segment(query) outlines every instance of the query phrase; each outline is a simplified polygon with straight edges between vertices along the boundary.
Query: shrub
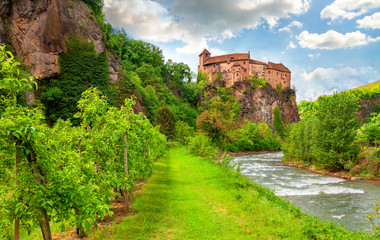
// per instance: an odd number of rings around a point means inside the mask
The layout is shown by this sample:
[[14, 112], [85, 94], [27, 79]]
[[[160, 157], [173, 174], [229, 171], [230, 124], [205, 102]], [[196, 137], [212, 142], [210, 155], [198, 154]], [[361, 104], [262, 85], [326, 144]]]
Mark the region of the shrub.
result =
[[190, 153], [194, 155], [203, 157], [209, 160], [215, 160], [218, 153], [218, 149], [215, 147], [210, 138], [202, 134], [198, 134], [191, 139], [189, 140], [187, 148]]

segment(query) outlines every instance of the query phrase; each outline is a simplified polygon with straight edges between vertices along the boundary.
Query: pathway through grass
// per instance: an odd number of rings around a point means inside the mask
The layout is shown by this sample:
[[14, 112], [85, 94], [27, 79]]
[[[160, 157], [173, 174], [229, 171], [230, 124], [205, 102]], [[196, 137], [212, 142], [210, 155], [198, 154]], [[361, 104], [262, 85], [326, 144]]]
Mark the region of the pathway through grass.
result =
[[284, 238], [297, 239], [305, 239], [305, 219], [301, 216], [275, 204], [263, 197], [252, 188], [245, 189], [243, 188], [231, 187], [230, 177], [221, 168], [202, 159], [189, 155], [184, 148], [172, 150], [155, 165], [154, 173], [144, 187], [141, 194], [136, 200], [132, 207], [138, 214], [127, 217], [119, 224], [110, 226], [99, 232], [93, 233], [92, 237], [96, 239], [280, 239]]

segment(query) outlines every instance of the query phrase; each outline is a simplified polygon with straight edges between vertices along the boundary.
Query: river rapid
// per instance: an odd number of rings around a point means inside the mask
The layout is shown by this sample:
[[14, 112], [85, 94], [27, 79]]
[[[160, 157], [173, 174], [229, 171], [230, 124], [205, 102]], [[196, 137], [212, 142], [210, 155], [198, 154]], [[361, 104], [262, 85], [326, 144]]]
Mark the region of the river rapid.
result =
[[283, 155], [282, 152], [272, 153], [236, 156], [232, 161], [231, 164], [241, 163], [242, 173], [253, 181], [271, 189], [277, 195], [290, 202], [296, 206], [301, 207], [302, 211], [320, 218], [330, 220], [345, 227], [349, 230], [367, 230], [372, 228], [371, 222], [365, 217], [372, 212], [376, 201], [380, 196], [380, 182], [361, 180], [346, 180], [313, 173], [303, 169], [287, 166], [280, 166]]

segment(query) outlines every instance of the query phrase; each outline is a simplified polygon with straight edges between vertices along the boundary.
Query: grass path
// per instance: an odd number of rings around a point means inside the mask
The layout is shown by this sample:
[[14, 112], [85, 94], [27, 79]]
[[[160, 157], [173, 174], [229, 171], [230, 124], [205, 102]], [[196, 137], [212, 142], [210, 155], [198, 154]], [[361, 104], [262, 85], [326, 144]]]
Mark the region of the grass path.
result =
[[132, 207], [136, 214], [125, 218], [120, 224], [103, 228], [101, 232], [96, 232], [91, 236], [95, 239], [284, 239], [305, 239], [304, 232], [305, 221], [303, 217], [273, 203], [253, 189], [231, 187], [230, 177], [219, 167], [199, 158], [191, 156], [182, 148], [169, 151], [155, 166], [154, 173], [142, 190], [141, 195], [137, 197]]

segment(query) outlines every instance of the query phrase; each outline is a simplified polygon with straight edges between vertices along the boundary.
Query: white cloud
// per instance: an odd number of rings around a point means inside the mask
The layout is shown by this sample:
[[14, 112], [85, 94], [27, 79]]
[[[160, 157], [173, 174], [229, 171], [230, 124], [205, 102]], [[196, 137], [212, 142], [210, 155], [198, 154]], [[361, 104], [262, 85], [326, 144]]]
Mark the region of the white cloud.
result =
[[380, 1], [378, 0], [335, 0], [333, 3], [327, 6], [322, 10], [320, 14], [322, 19], [323, 18], [334, 20], [339, 18], [348, 19], [350, 20], [367, 12], [368, 10], [380, 7]]
[[362, 19], [357, 20], [358, 26], [360, 28], [367, 28], [376, 29], [380, 29], [380, 12], [377, 12], [370, 16], [367, 16]]
[[213, 56], [224, 55], [228, 53], [228, 52], [221, 49], [215, 48], [210, 48], [210, 52], [211, 52]]
[[320, 55], [320, 53], [316, 53], [318, 54], [308, 54], [308, 56], [312, 61], [314, 58], [318, 58]]
[[322, 34], [312, 33], [307, 32], [309, 31], [304, 31], [296, 38], [299, 40], [299, 44], [302, 48], [319, 49], [332, 49], [352, 47], [366, 45], [372, 42], [380, 41], [380, 37], [372, 38], [363, 33], [359, 31], [343, 34], [337, 32], [333, 30], [329, 30], [328, 32]]
[[325, 94], [329, 95], [337, 91], [340, 92], [370, 83], [376, 81], [380, 76], [378, 72], [371, 67], [366, 67], [356, 68], [348, 67], [326, 68], [319, 67], [309, 72], [303, 70], [295, 69], [292, 73], [292, 80], [297, 89], [297, 101], [306, 100], [316, 100], [320, 96]]
[[288, 47], [287, 45], [287, 49], [292, 49], [296, 48], [296, 46], [293, 41], [290, 41]]
[[255, 28], [261, 24], [266, 23], [272, 28], [277, 24], [279, 19], [283, 18], [287, 18], [291, 15], [299, 15], [304, 13], [310, 8], [310, 0], [234, 0], [191, 0], [160, 1], [146, 0], [104, 0], [105, 7], [104, 11], [107, 21], [113, 25], [113, 26], [126, 29], [128, 34], [143, 40], [157, 42], [164, 42], [181, 41], [185, 43], [185, 46], [177, 49], [178, 53], [198, 53], [204, 48], [208, 48], [209, 41], [216, 41], [221, 42], [226, 39], [235, 37], [241, 30]]
[[279, 32], [284, 31], [290, 32], [292, 35], [292, 28], [297, 28], [299, 29], [303, 27], [303, 24], [301, 22], [297, 21], [292, 21], [294, 22], [291, 22], [288, 26], [281, 28], [278, 30]]
[[318, 68], [308, 74], [305, 70], [301, 75], [301, 76], [305, 81], [310, 82], [315, 82], [323, 80], [335, 79], [340, 77], [343, 78], [352, 76], [356, 76], [359, 74], [356, 69], [350, 68], [351, 67], [347, 67], [338, 69], [330, 68]]

